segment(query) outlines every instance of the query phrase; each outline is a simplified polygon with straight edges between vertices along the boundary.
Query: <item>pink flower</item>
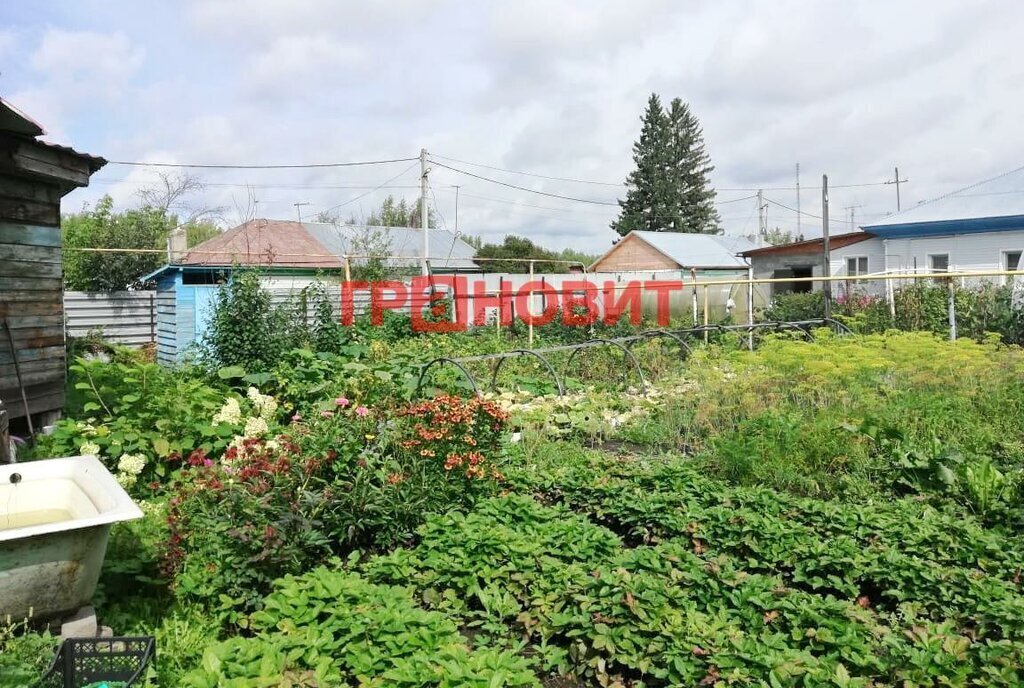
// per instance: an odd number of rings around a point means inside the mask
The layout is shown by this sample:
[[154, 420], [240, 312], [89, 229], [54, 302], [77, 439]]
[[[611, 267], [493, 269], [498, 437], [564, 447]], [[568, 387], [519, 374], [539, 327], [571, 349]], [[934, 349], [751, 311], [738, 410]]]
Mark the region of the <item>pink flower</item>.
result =
[[301, 414], [295, 413], [291, 418], [292, 422], [296, 422], [295, 423], [299, 422], [303, 419], [302, 418]]
[[323, 410], [325, 411], [321, 411], [320, 416], [323, 418], [329, 418], [333, 417], [334, 413], [333, 412], [328, 410]]
[[205, 467], [209, 467], [213, 465], [213, 461], [208, 458], [207, 458], [203, 460], [203, 466]]
[[364, 417], [369, 414], [369, 409], [364, 406], [360, 406], [355, 409], [355, 413], [360, 417]]
[[343, 408], [349, 406], [350, 402], [347, 398], [343, 397], [339, 397], [335, 399], [336, 405]]

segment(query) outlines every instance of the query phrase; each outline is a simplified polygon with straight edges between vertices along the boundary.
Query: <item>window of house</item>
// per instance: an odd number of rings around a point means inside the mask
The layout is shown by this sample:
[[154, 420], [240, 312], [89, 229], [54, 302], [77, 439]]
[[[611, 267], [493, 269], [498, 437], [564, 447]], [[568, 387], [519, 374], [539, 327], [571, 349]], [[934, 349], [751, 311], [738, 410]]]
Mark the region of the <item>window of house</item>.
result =
[[929, 266], [931, 272], [947, 272], [949, 268], [949, 254], [934, 254], [929, 256]]
[[868, 274], [868, 258], [865, 256], [861, 256], [857, 257], [847, 257], [847, 275], [852, 276], [856, 276]]
[[[1015, 271], [1024, 269], [1024, 261], [1022, 261], [1022, 250], [1003, 251], [1003, 269], [1007, 271]], [[1004, 276], [1004, 283], [1007, 283], [1017, 278], [1014, 276]]]

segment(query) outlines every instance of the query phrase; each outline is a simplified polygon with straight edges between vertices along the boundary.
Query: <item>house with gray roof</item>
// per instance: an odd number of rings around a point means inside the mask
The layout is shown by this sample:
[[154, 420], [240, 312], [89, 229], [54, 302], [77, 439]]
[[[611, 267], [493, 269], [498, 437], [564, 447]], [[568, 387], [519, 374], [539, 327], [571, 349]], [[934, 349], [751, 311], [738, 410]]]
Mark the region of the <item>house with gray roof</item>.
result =
[[746, 270], [750, 264], [740, 253], [756, 248], [756, 244], [745, 237], [663, 231], [646, 231], [634, 230], [616, 242], [613, 247], [590, 266], [589, 272], [631, 272], [696, 270], [701, 272]]

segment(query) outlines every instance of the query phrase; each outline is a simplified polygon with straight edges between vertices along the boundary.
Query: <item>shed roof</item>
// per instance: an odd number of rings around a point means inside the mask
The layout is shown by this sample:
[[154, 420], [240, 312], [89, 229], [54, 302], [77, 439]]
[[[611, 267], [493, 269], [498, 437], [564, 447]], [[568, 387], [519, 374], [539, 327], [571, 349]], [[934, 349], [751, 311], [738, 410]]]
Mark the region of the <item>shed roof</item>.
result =
[[993, 178], [988, 179], [921, 203], [868, 225], [864, 225], [864, 229], [885, 237], [981, 232], [1024, 228], [1024, 166]]
[[[177, 264], [184, 266], [230, 266], [235, 265], [289, 267], [312, 269], [338, 269], [344, 267], [344, 255], [387, 254], [386, 264], [393, 267], [418, 266], [422, 253], [422, 230], [400, 227], [374, 227], [326, 224], [279, 220], [255, 219], [233, 228], [190, 249]], [[474, 249], [446, 229], [430, 229], [431, 266], [440, 269], [472, 269], [477, 266], [472, 261]]]
[[592, 265], [597, 264], [614, 251], [630, 236], [643, 241], [682, 267], [688, 269], [744, 269], [748, 267], [746, 260], [739, 255], [743, 251], [756, 248], [756, 244], [744, 237], [664, 231], [651, 231], [633, 230]]
[[[823, 237], [803, 241], [752, 249], [741, 253], [746, 257], [758, 257], [768, 255], [787, 255], [818, 251], [823, 248]], [[876, 237], [871, 233], [865, 230], [830, 236], [830, 249], [837, 249]]]

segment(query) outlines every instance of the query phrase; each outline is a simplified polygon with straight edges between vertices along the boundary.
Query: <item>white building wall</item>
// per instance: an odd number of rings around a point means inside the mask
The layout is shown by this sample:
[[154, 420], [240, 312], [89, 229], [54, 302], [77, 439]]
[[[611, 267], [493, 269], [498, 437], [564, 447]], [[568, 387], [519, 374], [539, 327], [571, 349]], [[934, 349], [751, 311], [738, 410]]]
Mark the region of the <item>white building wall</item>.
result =
[[851, 257], [867, 257], [868, 261], [867, 273], [879, 273], [885, 271], [886, 267], [885, 247], [882, 240], [873, 238], [836, 249], [830, 250], [830, 272], [832, 276], [847, 276], [847, 259]]
[[[885, 240], [886, 248], [886, 266], [888, 270], [900, 272], [913, 272], [916, 264], [917, 272], [929, 272], [931, 263], [929, 256], [937, 254], [948, 254], [950, 271], [991, 271], [1005, 269], [1004, 251], [1024, 251], [1024, 229], [1020, 230], [930, 237], [920, 237]], [[991, 281], [1003, 281], [993, 277]]]

